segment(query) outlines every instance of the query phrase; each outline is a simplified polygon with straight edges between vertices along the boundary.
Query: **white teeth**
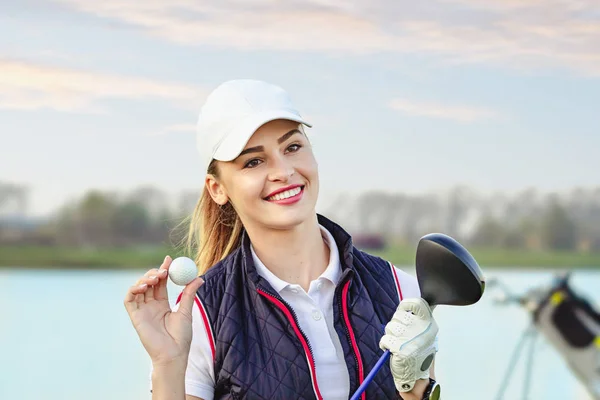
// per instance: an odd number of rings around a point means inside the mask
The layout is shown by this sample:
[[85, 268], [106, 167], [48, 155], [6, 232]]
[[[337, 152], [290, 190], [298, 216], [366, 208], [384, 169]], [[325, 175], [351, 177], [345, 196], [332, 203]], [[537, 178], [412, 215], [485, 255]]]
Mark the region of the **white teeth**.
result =
[[301, 187], [296, 187], [296, 188], [282, 192], [268, 198], [268, 200], [281, 200], [289, 198], [298, 195], [301, 191]]

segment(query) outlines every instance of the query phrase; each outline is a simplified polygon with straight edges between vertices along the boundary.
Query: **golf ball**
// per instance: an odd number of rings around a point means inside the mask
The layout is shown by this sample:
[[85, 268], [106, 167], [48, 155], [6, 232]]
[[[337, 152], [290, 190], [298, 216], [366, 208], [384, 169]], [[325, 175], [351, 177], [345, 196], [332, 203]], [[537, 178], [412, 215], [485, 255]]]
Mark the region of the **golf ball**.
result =
[[173, 260], [169, 268], [169, 276], [173, 283], [180, 286], [184, 286], [188, 284], [192, 281], [198, 276], [198, 272], [197, 267], [194, 261], [187, 257], [179, 257]]

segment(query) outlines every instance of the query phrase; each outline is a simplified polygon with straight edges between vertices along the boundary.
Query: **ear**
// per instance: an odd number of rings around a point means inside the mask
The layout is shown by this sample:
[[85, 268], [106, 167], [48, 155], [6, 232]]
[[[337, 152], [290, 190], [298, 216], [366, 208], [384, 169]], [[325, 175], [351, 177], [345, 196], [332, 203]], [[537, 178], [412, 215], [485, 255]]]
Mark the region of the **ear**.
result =
[[205, 180], [205, 186], [208, 192], [212, 198], [217, 204], [221, 205], [225, 205], [229, 200], [226, 190], [222, 183], [212, 174], [207, 174]]

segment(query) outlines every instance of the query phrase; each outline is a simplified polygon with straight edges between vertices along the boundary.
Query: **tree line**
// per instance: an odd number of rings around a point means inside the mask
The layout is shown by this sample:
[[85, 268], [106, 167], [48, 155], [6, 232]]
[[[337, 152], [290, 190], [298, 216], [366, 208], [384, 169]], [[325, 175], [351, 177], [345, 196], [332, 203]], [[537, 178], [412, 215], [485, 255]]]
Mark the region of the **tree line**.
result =
[[[414, 195], [372, 191], [353, 196], [340, 196], [319, 212], [341, 224], [354, 234], [379, 235], [389, 245], [396, 243], [415, 243], [422, 235], [432, 232], [447, 233], [466, 244], [511, 249], [520, 248], [592, 251], [600, 251], [600, 188], [578, 189], [563, 193], [542, 193], [532, 188], [512, 195], [500, 193], [483, 195], [468, 187], [456, 187], [443, 193]], [[124, 194], [91, 190], [60, 208], [48, 221], [15, 235], [15, 227], [9, 228], [0, 222], [0, 241], [65, 246], [121, 247], [167, 245], [178, 244], [187, 228], [186, 219], [191, 213], [200, 193], [186, 192], [176, 197], [153, 187], [143, 187]]]
[[535, 189], [528, 189], [511, 195], [503, 193], [482, 194], [469, 187], [458, 186], [441, 193], [414, 195], [376, 191], [361, 194], [355, 197], [342, 196], [329, 207], [328, 212], [355, 232], [384, 235], [390, 241], [414, 243], [423, 235], [433, 232], [446, 233], [469, 245], [513, 249], [517, 248], [542, 250], [546, 249], [561, 250], [600, 251], [600, 188], [584, 189], [580, 188], [561, 193], [543, 193]]

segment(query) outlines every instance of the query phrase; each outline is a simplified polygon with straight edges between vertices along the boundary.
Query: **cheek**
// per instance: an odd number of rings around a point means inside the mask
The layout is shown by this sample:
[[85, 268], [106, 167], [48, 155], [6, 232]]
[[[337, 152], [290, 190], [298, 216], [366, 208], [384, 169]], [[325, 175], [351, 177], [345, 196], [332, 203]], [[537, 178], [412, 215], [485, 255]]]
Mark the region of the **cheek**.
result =
[[301, 173], [307, 178], [312, 179], [316, 179], [318, 176], [318, 165], [316, 160], [313, 154], [309, 153], [303, 158], [300, 169]]
[[262, 191], [263, 189], [262, 180], [251, 176], [249, 175], [240, 177], [231, 182], [231, 188], [230, 197], [235, 205], [244, 206], [242, 205], [253, 201], [261, 197]]

